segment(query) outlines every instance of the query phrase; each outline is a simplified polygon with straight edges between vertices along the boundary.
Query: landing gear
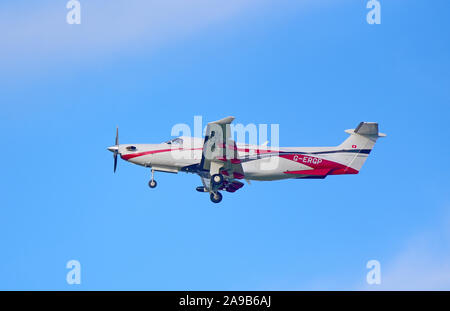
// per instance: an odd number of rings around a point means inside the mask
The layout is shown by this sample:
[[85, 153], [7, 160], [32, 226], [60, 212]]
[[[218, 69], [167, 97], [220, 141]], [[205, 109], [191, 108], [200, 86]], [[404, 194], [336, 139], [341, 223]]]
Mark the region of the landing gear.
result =
[[157, 186], [157, 182], [156, 181], [152, 179], [153, 180], [150, 180], [148, 184], [150, 188], [155, 188]]
[[213, 203], [217, 203], [221, 202], [222, 198], [222, 194], [219, 192], [213, 192], [210, 194], [210, 198]]
[[155, 188], [157, 186], [157, 182], [154, 179], [154, 171], [152, 168], [151, 173], [151, 179], [148, 184], [150, 188]]
[[221, 187], [223, 183], [224, 179], [223, 175], [221, 174], [215, 174], [211, 176], [211, 184], [215, 190]]

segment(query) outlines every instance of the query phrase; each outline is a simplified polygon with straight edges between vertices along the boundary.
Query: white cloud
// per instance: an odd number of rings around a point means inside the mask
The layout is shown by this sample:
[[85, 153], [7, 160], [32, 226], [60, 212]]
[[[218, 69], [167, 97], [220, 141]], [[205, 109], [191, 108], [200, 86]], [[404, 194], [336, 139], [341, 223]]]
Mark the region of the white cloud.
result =
[[82, 58], [105, 55], [110, 55], [118, 50], [144, 46], [150, 50], [169, 40], [185, 37], [200, 30], [206, 29], [213, 24], [223, 22], [244, 12], [260, 8], [266, 0], [188, 0], [166, 0], [162, 1], [142, 0], [116, 0], [112, 1], [98, 0], [81, 1], [81, 25], [70, 25], [66, 23], [66, 15], [68, 11], [65, 6], [66, 1], [58, 1], [44, 2], [39, 6], [11, 5], [3, 8], [0, 17], [0, 28], [3, 30], [0, 35], [2, 46], [0, 50], [0, 64], [4, 66], [25, 66], [43, 61], [76, 58]]
[[399, 253], [390, 261], [385, 263], [381, 262], [382, 266], [382, 284], [378, 286], [367, 286], [362, 289], [397, 290], [450, 290], [450, 232], [449, 228], [450, 221], [450, 217], [444, 217], [443, 222], [428, 232], [422, 233], [411, 239]]
[[295, 287], [300, 290], [383, 290], [391, 291], [406, 290], [414, 291], [419, 290], [450, 290], [450, 204], [444, 204], [444, 209], [442, 213], [441, 221], [434, 226], [417, 234], [410, 238], [391, 256], [380, 258], [375, 257], [365, 258], [368, 260], [378, 260], [381, 265], [381, 285], [367, 285], [366, 280], [367, 273], [371, 270], [366, 269], [366, 262], [360, 262], [360, 273], [349, 278], [348, 274], [344, 276], [337, 270], [335, 275], [328, 275], [317, 278]]

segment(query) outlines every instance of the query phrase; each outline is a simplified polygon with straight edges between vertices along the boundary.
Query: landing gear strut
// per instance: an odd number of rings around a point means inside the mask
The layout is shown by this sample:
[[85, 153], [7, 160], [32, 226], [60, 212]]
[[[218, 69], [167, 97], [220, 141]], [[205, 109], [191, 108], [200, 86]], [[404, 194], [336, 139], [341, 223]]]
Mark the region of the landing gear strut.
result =
[[155, 188], [157, 186], [157, 182], [154, 179], [154, 169], [151, 169], [151, 179], [148, 184], [150, 188]]
[[217, 203], [221, 202], [222, 198], [222, 194], [219, 192], [211, 192], [210, 197], [210, 198], [213, 203]]

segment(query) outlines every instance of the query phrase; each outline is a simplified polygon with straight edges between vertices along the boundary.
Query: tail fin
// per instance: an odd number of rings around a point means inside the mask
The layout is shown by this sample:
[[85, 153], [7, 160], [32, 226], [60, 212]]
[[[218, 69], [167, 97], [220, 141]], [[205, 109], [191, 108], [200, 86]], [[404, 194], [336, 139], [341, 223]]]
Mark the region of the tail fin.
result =
[[352, 129], [344, 131], [351, 135], [339, 146], [338, 145], [338, 149], [347, 151], [354, 150], [354, 154], [353, 152], [348, 153], [347, 159], [345, 160], [345, 164], [347, 167], [346, 171], [353, 172], [357, 173], [362, 167], [367, 158], [374, 146], [376, 142], [379, 137], [385, 137], [385, 134], [379, 133], [378, 128], [378, 123], [370, 122], [361, 122], [356, 129]]

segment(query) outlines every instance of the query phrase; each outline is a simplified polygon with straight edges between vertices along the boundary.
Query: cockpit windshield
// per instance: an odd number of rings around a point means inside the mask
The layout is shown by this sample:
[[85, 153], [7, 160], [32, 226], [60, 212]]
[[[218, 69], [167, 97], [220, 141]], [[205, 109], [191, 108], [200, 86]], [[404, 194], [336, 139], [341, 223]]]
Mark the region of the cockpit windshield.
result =
[[183, 143], [183, 139], [181, 138], [177, 138], [170, 140], [166, 142], [167, 144], [182, 145]]

